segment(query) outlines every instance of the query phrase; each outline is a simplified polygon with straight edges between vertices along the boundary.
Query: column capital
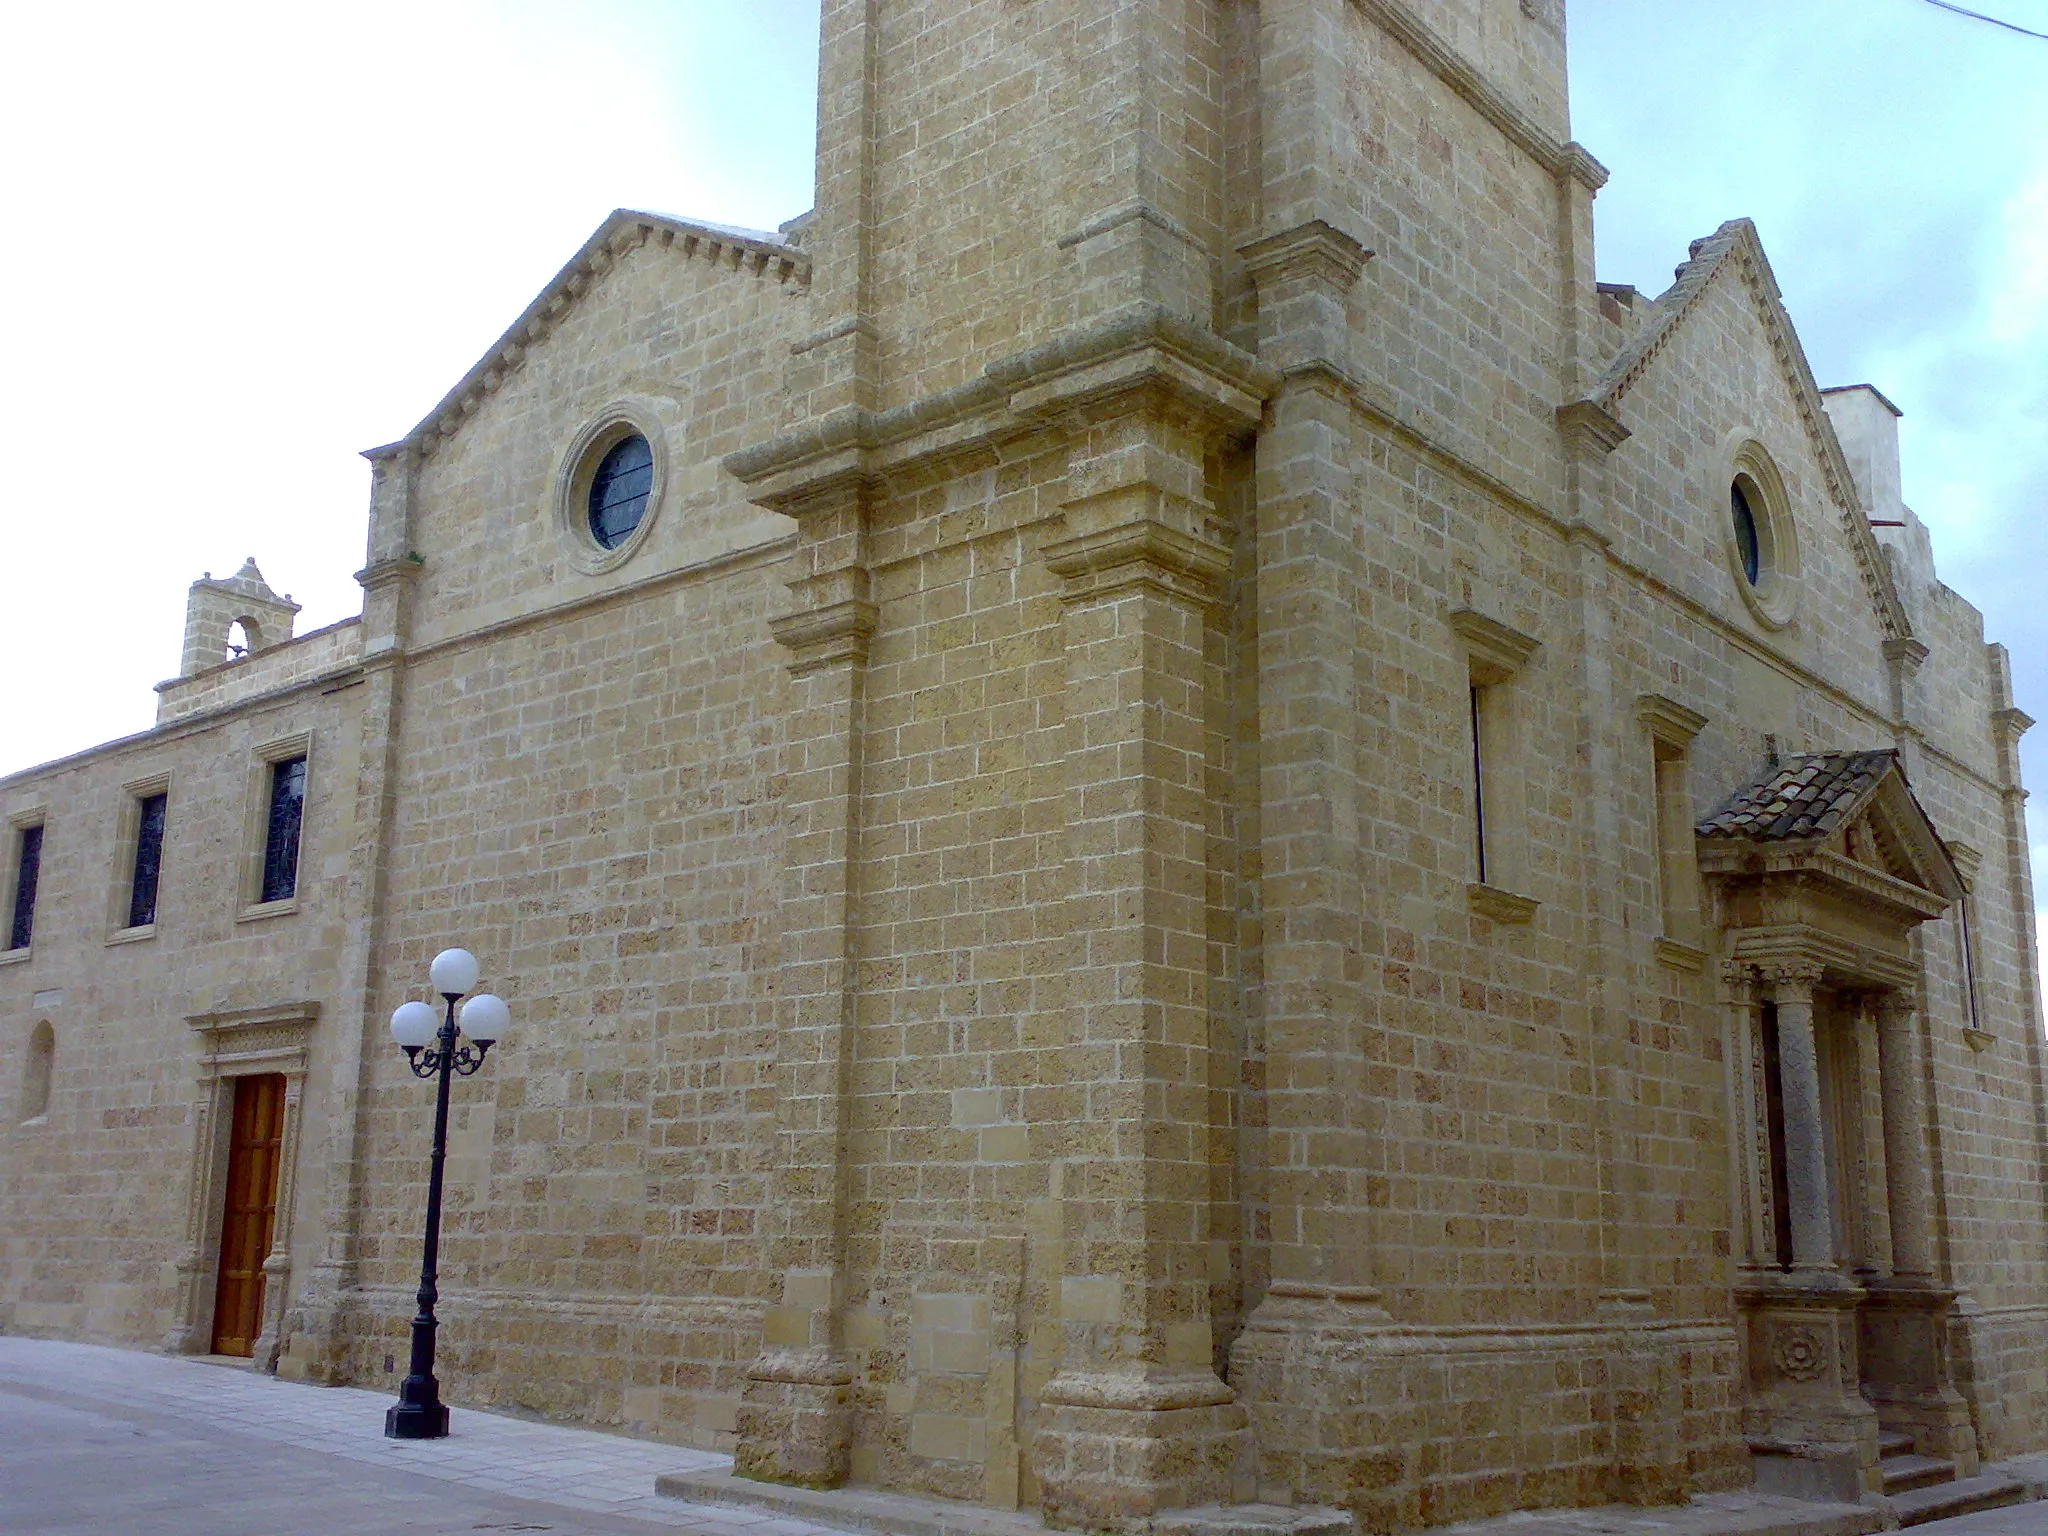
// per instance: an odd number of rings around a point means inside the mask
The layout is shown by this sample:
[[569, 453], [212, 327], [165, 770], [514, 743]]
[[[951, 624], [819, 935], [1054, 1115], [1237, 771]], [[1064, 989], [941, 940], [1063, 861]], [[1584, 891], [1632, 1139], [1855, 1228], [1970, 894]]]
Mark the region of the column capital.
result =
[[1781, 1004], [1810, 1004], [1825, 974], [1818, 963], [1803, 961], [1780, 961], [1761, 968], [1762, 978], [1772, 1001]]

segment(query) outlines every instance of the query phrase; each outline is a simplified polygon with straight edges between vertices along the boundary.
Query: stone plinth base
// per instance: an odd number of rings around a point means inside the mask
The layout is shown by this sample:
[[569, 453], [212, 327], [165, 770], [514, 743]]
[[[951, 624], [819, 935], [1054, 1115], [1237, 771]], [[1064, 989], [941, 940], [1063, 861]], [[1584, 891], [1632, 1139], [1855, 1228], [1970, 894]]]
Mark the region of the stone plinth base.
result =
[[1248, 1502], [1256, 1489], [1249, 1420], [1229, 1387], [1209, 1373], [1162, 1376], [1117, 1372], [1060, 1374], [1042, 1390], [1034, 1449], [1044, 1523], [1054, 1528], [1139, 1530], [1162, 1510]]
[[819, 1489], [837, 1488], [847, 1480], [850, 1458], [852, 1369], [845, 1360], [824, 1350], [765, 1354], [749, 1368], [737, 1419], [735, 1474], [753, 1480]]
[[[1811, 1497], [1881, 1495], [1878, 1415], [1861, 1394], [1858, 1367], [1858, 1309], [1868, 1293], [1833, 1276], [1792, 1276], [1737, 1291], [1747, 1330], [1749, 1402], [1744, 1414], [1746, 1437], [1757, 1456], [1759, 1484], [1789, 1493], [1819, 1478]], [[1846, 1481], [1856, 1468], [1857, 1492], [1852, 1495]]]
[[1735, 1336], [1725, 1325], [1658, 1320], [1646, 1305], [1622, 1304], [1580, 1326], [1420, 1327], [1394, 1322], [1370, 1290], [1279, 1281], [1256, 1310], [1233, 1348], [1231, 1375], [1256, 1431], [1260, 1499], [1347, 1507], [1368, 1536], [1533, 1509], [1635, 1502], [1664, 1504], [1749, 1483], [1749, 1461], [1741, 1437]]
[[1949, 1366], [1949, 1314], [1955, 1293], [1933, 1286], [1873, 1284], [1858, 1313], [1858, 1340], [1863, 1394], [1876, 1409], [1883, 1429], [1912, 1433], [1918, 1453], [1954, 1461], [1958, 1478], [1973, 1478], [1980, 1469], [1979, 1450], [1967, 1403], [1954, 1384]]

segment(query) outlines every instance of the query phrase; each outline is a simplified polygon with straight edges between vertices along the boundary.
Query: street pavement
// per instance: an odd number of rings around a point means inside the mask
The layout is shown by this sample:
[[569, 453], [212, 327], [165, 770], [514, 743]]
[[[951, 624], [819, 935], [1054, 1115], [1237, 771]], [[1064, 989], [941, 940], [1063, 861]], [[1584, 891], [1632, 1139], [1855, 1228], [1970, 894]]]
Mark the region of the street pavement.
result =
[[[841, 1536], [827, 1527], [762, 1511], [689, 1504], [653, 1493], [656, 1475], [728, 1467], [729, 1457], [455, 1407], [448, 1439], [436, 1442], [389, 1442], [381, 1431], [390, 1393], [291, 1384], [229, 1365], [102, 1347], [0, 1336], [0, 1536], [467, 1536], [477, 1532], [591, 1536], [687, 1531], [706, 1536]], [[2048, 1536], [2048, 1501], [1914, 1527], [1917, 1536]], [[1592, 1533], [1642, 1525], [1690, 1526], [1683, 1512], [1662, 1522], [1651, 1511], [1585, 1512], [1570, 1525]], [[1516, 1525], [1558, 1522], [1555, 1513], [1476, 1523], [1460, 1530], [1509, 1536]]]

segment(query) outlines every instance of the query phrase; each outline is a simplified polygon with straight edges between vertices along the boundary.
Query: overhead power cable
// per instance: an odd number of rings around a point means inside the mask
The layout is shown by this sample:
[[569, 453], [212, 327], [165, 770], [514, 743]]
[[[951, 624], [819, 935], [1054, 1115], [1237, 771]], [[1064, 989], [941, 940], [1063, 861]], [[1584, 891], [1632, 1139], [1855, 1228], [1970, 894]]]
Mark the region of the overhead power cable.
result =
[[1925, 0], [1930, 4], [1949, 12], [1980, 21], [2032, 38], [2048, 41], [2048, 33], [2034, 31], [2002, 19], [1971, 10], [1946, 0]]

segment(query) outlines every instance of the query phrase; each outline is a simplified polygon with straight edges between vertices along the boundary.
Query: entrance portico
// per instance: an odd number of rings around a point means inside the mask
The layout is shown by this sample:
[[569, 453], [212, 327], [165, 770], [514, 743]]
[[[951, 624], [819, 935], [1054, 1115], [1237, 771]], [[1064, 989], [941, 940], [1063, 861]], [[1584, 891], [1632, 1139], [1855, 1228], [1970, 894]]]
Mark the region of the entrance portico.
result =
[[1975, 1475], [1979, 1457], [1968, 1405], [1950, 1379], [1946, 1319], [1956, 1293], [1946, 1285], [1938, 1248], [1925, 1086], [1925, 990], [1915, 930], [1963, 895], [1961, 877], [1889, 751], [1795, 757], [1774, 765], [1697, 828], [1701, 869], [1716, 897], [1731, 1036], [1741, 1212], [1736, 1293], [1747, 1357], [1746, 1432], [1763, 1486], [1842, 1498], [1886, 1491], [1888, 1465], [1931, 1478]]

